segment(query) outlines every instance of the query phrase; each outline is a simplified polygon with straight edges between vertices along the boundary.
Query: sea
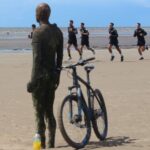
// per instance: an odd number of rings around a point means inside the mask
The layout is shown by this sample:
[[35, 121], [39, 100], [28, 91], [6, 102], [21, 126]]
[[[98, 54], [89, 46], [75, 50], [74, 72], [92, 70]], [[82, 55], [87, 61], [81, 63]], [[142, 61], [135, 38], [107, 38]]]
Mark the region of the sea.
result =
[[[31, 49], [31, 42], [28, 38], [29, 33], [30, 35], [31, 29], [32, 28], [0, 28], [0, 52], [11, 51], [30, 51]], [[91, 27], [87, 28], [90, 34], [91, 44], [94, 47], [99, 47], [99, 45], [97, 44], [101, 44], [103, 48], [104, 46], [105, 48], [106, 43], [108, 43], [108, 28], [106, 27]], [[131, 40], [126, 40], [128, 41], [124, 43], [126, 44], [123, 43], [125, 40], [126, 39], [130, 37], [133, 37], [133, 35], [135, 28], [133, 27], [116, 27], [116, 28], [118, 32], [119, 36], [123, 42], [122, 42], [123, 44], [121, 45], [131, 45]], [[67, 42], [68, 33], [66, 27], [61, 28], [61, 30], [63, 33], [63, 37], [64, 35], [65, 42]], [[150, 36], [150, 27], [143, 27], [148, 34], [147, 38], [148, 37]], [[95, 39], [99, 39], [98, 38], [102, 41], [100, 43], [95, 41]], [[80, 33], [77, 34], [77, 35], [78, 40], [80, 37]], [[78, 28], [78, 33], [79, 31], [79, 29]], [[15, 46], [16, 44], [16, 48]], [[95, 44], [92, 44], [93, 43]]]
[[[15, 39], [26, 39], [29, 34], [31, 31], [31, 29], [29, 28], [0, 28], [0, 40]], [[104, 36], [108, 36], [108, 28], [104, 27], [89, 27], [91, 28], [87, 28], [89, 32], [91, 37]], [[135, 28], [133, 27], [116, 27], [117, 30], [120, 36], [133, 36], [133, 35]], [[64, 38], [67, 38], [68, 35], [67, 28], [63, 27], [65, 28], [61, 28], [62, 33], [63, 31]], [[150, 27], [144, 27], [144, 28], [149, 35], [150, 33]], [[80, 36], [79, 33], [78, 36]], [[78, 30], [79, 32], [79, 29]]]

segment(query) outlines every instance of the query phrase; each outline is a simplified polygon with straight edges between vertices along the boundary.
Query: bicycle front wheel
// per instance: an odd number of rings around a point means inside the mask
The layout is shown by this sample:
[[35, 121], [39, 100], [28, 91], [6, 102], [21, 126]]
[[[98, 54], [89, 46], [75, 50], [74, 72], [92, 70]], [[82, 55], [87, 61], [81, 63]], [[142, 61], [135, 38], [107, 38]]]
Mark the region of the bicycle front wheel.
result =
[[91, 129], [90, 120], [88, 115], [87, 108], [82, 104], [81, 112], [81, 116], [78, 115], [78, 103], [77, 96], [75, 95], [70, 95], [65, 98], [60, 106], [60, 108], [58, 114], [58, 122], [61, 133], [64, 138], [69, 145], [73, 147], [78, 149], [82, 148], [88, 143], [91, 133]]
[[93, 92], [95, 92], [95, 94], [92, 104], [94, 117], [92, 122], [93, 124], [93, 128], [95, 133], [98, 139], [99, 138], [101, 140], [105, 140], [107, 135], [108, 129], [107, 111], [106, 108], [105, 104], [104, 99], [100, 91], [100, 90], [97, 89]]

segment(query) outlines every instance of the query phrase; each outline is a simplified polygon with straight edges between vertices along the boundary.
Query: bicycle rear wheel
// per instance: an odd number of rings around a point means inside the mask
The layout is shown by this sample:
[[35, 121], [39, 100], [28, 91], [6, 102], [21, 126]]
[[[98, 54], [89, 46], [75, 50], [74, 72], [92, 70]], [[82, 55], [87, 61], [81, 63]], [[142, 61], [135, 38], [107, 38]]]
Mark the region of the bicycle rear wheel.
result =
[[[58, 114], [58, 122], [61, 133], [63, 137], [69, 145], [73, 147], [78, 149], [82, 148], [88, 143], [91, 133], [91, 129], [90, 120], [88, 114], [87, 109], [84, 105], [83, 107], [84, 104], [82, 104], [82, 114], [80, 118], [78, 115], [78, 105], [77, 96], [75, 95], [70, 95], [65, 98], [60, 106], [60, 108]], [[69, 110], [71, 109], [72, 111]]]
[[94, 131], [98, 139], [99, 138], [101, 140], [105, 140], [107, 135], [108, 129], [107, 111], [106, 108], [105, 104], [104, 99], [100, 91], [100, 90], [97, 89], [93, 92], [95, 92], [95, 94], [92, 104], [93, 109], [94, 117], [92, 121]]

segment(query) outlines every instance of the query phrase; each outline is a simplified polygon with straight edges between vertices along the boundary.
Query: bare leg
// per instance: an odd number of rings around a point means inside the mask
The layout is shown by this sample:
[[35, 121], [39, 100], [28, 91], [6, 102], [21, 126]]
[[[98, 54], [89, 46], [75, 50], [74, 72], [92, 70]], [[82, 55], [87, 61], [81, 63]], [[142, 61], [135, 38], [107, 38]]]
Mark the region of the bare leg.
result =
[[143, 46], [139, 46], [138, 51], [140, 55], [140, 60], [143, 60], [144, 59], [142, 54], [143, 48]]
[[71, 45], [72, 44], [68, 44], [67, 48], [69, 60], [70, 59], [72, 58], [71, 55], [70, 49]]
[[83, 55], [83, 47], [85, 46], [81, 45], [80, 50]]
[[124, 57], [121, 50], [119, 46], [116, 46], [116, 50], [118, 51], [121, 56], [121, 62], [125, 61], [124, 60]]
[[112, 46], [111, 43], [108, 47], [108, 49], [111, 55], [111, 61], [113, 61], [115, 57], [112, 51]]
[[111, 43], [108, 47], [109, 52], [112, 54], [112, 46]]
[[119, 46], [116, 46], [116, 50], [118, 51], [121, 56], [122, 54], [121, 50]]
[[139, 46], [138, 51], [140, 55], [142, 55], [141, 48], [141, 46]]
[[145, 46], [141, 46], [141, 51], [144, 52], [145, 50]]
[[88, 46], [86, 46], [87, 49], [93, 52], [93, 54], [95, 54], [95, 50]]
[[79, 52], [80, 58], [81, 60], [82, 56], [82, 53], [80, 49], [76, 46], [74, 46], [77, 51]]

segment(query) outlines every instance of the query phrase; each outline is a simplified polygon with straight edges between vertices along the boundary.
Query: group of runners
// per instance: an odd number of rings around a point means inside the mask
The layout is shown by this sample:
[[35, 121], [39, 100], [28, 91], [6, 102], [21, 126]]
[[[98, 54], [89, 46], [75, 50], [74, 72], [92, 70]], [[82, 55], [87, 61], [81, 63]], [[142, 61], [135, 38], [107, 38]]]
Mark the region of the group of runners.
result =
[[[68, 29], [68, 44], [67, 48], [69, 60], [72, 59], [70, 48], [73, 45], [75, 49], [76, 50], [77, 50], [80, 56], [80, 59], [82, 59], [83, 47], [86, 46], [86, 48], [95, 54], [95, 50], [90, 47], [89, 40], [89, 32], [86, 28], [84, 23], [81, 23], [80, 27], [81, 41], [81, 46], [79, 49], [77, 42], [76, 34], [78, 34], [77, 28], [74, 27], [74, 23], [73, 20], [70, 20], [70, 23]], [[115, 57], [114, 52], [113, 54], [112, 47], [114, 46], [119, 53], [120, 55], [120, 61], [122, 62], [124, 61], [124, 57], [121, 49], [119, 45], [118, 37], [118, 33], [114, 26], [114, 23], [110, 23], [109, 28], [109, 44], [108, 49], [111, 55], [111, 59], [109, 60], [113, 61]], [[148, 47], [144, 44], [146, 44], [145, 39], [146, 34], [147, 36], [147, 32], [142, 28], [140, 23], [137, 23], [137, 27], [135, 31], [133, 36], [136, 37], [137, 37], [137, 41], [138, 51], [140, 56], [139, 60], [144, 60], [143, 53], [145, 50], [146, 48], [148, 51]]]
[[95, 53], [94, 49], [91, 48], [89, 44], [89, 33], [84, 24], [85, 23], [81, 23], [80, 29], [81, 37], [81, 46], [79, 49], [77, 42], [76, 34], [78, 33], [77, 28], [74, 27], [74, 23], [73, 20], [70, 20], [70, 23], [68, 29], [68, 44], [67, 48], [69, 59], [69, 60], [72, 59], [70, 48], [72, 45], [73, 45], [75, 49], [79, 52], [80, 58], [81, 60], [82, 58], [83, 48], [85, 45], [87, 49], [93, 52], [94, 55]]

